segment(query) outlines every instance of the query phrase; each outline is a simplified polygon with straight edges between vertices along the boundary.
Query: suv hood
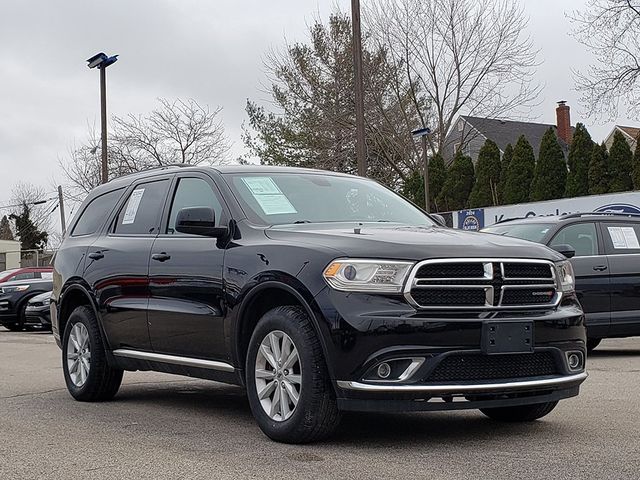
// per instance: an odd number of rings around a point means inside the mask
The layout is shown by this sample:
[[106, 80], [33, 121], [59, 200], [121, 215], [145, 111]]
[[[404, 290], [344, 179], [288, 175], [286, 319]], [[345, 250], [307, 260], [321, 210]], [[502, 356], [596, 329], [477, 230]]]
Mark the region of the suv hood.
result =
[[264, 231], [269, 238], [279, 241], [328, 247], [343, 253], [345, 256], [357, 258], [378, 258], [416, 260], [439, 258], [473, 257], [478, 258], [519, 258], [542, 259], [556, 261], [565, 259], [562, 255], [541, 244], [504, 236], [438, 227], [416, 227], [401, 225], [382, 225], [378, 223], [344, 223], [343, 222], [272, 226]]

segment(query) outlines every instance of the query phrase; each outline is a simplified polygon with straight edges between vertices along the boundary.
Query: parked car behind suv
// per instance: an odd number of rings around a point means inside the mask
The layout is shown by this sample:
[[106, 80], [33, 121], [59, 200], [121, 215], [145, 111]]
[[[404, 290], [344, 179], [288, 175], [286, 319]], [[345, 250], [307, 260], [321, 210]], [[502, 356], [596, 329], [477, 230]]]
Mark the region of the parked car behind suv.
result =
[[51, 279], [52, 275], [53, 267], [25, 267], [23, 268], [18, 268], [7, 270], [0, 272], [0, 283], [16, 280], [26, 280], [42, 278]]
[[596, 348], [603, 338], [625, 337], [640, 335], [640, 246], [640, 217], [628, 214], [600, 213], [578, 213], [558, 216], [531, 217], [506, 221], [484, 228], [485, 232], [526, 239], [562, 249], [568, 246], [575, 275], [577, 295], [585, 313], [589, 350]]
[[494, 420], [530, 421], [548, 414], [561, 399], [576, 395], [584, 378], [585, 336], [582, 311], [574, 293], [572, 268], [563, 256], [547, 247], [511, 238], [457, 231], [439, 226], [427, 214], [373, 181], [336, 173], [289, 168], [228, 166], [215, 168], [169, 167], [123, 177], [95, 189], [83, 204], [55, 258], [54, 285], [51, 308], [53, 332], [62, 350], [63, 370], [68, 390], [79, 401], [109, 400], [117, 393], [124, 370], [155, 370], [245, 385], [251, 410], [261, 429], [272, 439], [287, 442], [308, 442], [328, 436], [338, 424], [341, 411], [354, 410], [372, 412], [477, 408]]
[[20, 280], [8, 282], [0, 284], [0, 324], [10, 330], [17, 331], [23, 330], [26, 324], [26, 310], [29, 300], [40, 293], [51, 291], [53, 287], [52, 279], [32, 279], [30, 280]]
[[52, 292], [50, 291], [32, 297], [28, 302], [25, 311], [25, 326], [39, 326], [43, 329], [51, 329], [50, 310], [50, 299]]

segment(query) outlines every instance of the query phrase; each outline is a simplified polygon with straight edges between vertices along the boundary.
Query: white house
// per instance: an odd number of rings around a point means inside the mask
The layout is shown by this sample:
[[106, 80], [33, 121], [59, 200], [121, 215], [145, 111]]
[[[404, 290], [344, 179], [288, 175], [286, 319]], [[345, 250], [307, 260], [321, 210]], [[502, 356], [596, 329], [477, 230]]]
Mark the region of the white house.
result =
[[15, 268], [19, 268], [21, 265], [21, 256], [20, 252], [21, 246], [19, 241], [7, 240], [0, 240], [0, 271]]

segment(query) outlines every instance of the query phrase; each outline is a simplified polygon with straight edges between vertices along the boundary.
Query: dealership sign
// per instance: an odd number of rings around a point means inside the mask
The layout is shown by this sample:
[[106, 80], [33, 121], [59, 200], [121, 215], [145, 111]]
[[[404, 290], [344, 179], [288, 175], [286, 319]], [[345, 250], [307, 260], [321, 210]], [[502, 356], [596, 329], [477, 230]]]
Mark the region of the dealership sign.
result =
[[640, 214], [640, 191], [634, 191], [622, 193], [586, 196], [553, 200], [483, 208], [479, 209], [465, 210], [452, 212], [455, 226], [460, 229], [471, 230], [478, 230], [501, 221], [509, 219], [539, 216], [558, 215], [582, 212], [596, 212], [629, 213]]

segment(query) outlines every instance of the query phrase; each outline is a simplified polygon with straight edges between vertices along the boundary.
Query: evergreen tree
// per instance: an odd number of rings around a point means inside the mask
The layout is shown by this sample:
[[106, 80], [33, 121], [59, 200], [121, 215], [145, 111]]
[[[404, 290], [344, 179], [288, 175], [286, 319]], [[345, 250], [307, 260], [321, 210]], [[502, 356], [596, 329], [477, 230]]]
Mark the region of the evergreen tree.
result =
[[535, 157], [533, 149], [524, 135], [521, 135], [518, 140], [513, 150], [513, 157], [507, 169], [504, 196], [504, 202], [508, 204], [520, 203], [529, 201], [531, 185], [535, 169]]
[[12, 232], [9, 221], [6, 215], [5, 214], [0, 221], [0, 240], [14, 240], [13, 232]]
[[531, 185], [531, 192], [530, 197], [532, 201], [538, 201], [562, 198], [565, 191], [567, 178], [567, 167], [565, 161], [563, 152], [553, 128], [549, 128], [543, 136], [541, 143], [533, 181]]
[[9, 218], [15, 221], [16, 231], [21, 243], [21, 250], [27, 250], [44, 249], [48, 240], [48, 233], [43, 231], [38, 230], [30, 216], [30, 207], [24, 202], [21, 214], [11, 214]]
[[566, 197], [573, 197], [587, 195], [589, 190], [588, 170], [593, 146], [593, 142], [585, 126], [581, 123], [577, 123], [572, 139], [567, 162], [569, 172], [567, 177], [566, 192]]
[[470, 195], [469, 202], [471, 208], [482, 207], [498, 204], [498, 190], [500, 179], [500, 171], [501, 167], [500, 156], [500, 151], [497, 145], [491, 140], [487, 139], [479, 152], [476, 167], [476, 180]]
[[[443, 157], [437, 153], [429, 162], [429, 183], [430, 211], [435, 212], [439, 211], [437, 199], [446, 178], [446, 169]], [[423, 209], [425, 205], [424, 198], [424, 181], [423, 172], [415, 170], [405, 180], [401, 190], [402, 195]]]
[[507, 171], [513, 157], [513, 148], [511, 144], [507, 144], [503, 153], [501, 161], [501, 172], [499, 188], [499, 203], [501, 204], [505, 202], [505, 190], [507, 175]]
[[438, 203], [440, 207], [448, 211], [453, 210], [460, 210], [468, 207], [468, 201], [470, 193], [474, 183], [474, 170], [473, 163], [470, 157], [466, 156], [459, 150], [454, 159], [447, 172], [447, 176], [442, 189]]
[[614, 136], [613, 143], [609, 151], [609, 159], [608, 163], [609, 169], [609, 193], [620, 192], [632, 190], [633, 184], [631, 175], [632, 169], [632, 159], [633, 155], [629, 145], [620, 131], [616, 130]]
[[589, 164], [588, 178], [589, 184], [589, 194], [593, 195], [598, 194], [604, 194], [609, 192], [608, 156], [606, 145], [603, 143], [600, 145], [596, 144], [593, 146], [592, 153]]
[[640, 189], [640, 136], [636, 140], [636, 145], [633, 158], [632, 175], [633, 186], [636, 190]]

